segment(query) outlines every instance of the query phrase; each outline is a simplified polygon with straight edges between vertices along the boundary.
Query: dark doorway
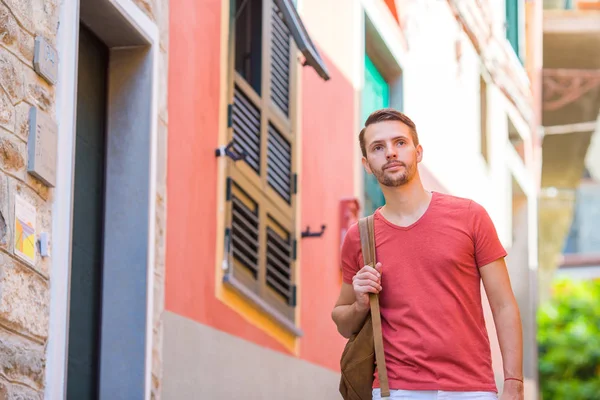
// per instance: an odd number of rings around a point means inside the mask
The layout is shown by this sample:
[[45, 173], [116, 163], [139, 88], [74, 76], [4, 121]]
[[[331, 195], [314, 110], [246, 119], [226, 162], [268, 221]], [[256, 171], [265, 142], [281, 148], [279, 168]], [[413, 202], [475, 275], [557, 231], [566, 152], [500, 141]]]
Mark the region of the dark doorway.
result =
[[99, 376], [99, 357], [101, 301], [103, 258], [106, 153], [106, 118], [107, 96], [108, 48], [91, 32], [84, 26], [80, 24], [79, 45], [75, 165], [71, 271], [69, 333], [67, 384], [67, 399], [85, 400], [98, 398]]

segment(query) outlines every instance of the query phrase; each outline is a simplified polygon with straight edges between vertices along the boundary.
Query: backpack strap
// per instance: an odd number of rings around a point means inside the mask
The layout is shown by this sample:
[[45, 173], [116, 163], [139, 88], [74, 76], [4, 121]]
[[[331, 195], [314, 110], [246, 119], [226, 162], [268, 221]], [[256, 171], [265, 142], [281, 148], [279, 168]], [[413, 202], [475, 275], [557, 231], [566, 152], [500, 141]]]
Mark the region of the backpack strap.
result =
[[[390, 396], [388, 379], [383, 346], [381, 319], [378, 294], [370, 293], [370, 298], [371, 316], [373, 328], [375, 353], [378, 372], [380, 382], [381, 396], [386, 397]], [[359, 232], [361, 240], [361, 244], [364, 264], [375, 268], [376, 260], [374, 226], [374, 216], [370, 215], [359, 219]]]

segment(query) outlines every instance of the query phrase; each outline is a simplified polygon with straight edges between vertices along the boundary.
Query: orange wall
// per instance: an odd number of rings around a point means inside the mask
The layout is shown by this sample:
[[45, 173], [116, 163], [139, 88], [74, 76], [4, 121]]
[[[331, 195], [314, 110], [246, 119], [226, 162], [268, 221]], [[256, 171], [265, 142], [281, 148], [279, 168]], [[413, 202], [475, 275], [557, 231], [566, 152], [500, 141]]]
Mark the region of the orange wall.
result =
[[[169, 80], [169, 117], [167, 191], [166, 307], [169, 311], [278, 351], [290, 353], [285, 347], [261, 330], [245, 320], [215, 297], [216, 242], [223, 239], [223, 232], [217, 232], [217, 160], [214, 154], [218, 141], [221, 73], [226, 69], [220, 65], [221, 0], [170, 0]], [[339, 290], [340, 278], [338, 263], [339, 239], [338, 205], [341, 198], [351, 196], [353, 192], [353, 141], [357, 139], [354, 130], [354, 91], [351, 85], [323, 54], [333, 79], [325, 83], [307, 66], [303, 71], [302, 94], [302, 169], [299, 174], [301, 202], [301, 226], [310, 225], [312, 230], [318, 230], [323, 222], [328, 227], [322, 238], [299, 239], [301, 328], [305, 334], [300, 340], [300, 356], [304, 359], [335, 370], [339, 369], [339, 357], [344, 343], [329, 316]]]

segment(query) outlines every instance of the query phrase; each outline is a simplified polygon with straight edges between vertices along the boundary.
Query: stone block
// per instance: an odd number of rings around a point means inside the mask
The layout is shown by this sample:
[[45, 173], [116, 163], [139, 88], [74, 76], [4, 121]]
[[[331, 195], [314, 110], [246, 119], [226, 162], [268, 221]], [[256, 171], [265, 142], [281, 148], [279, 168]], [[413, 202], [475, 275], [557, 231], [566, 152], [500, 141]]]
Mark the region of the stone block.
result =
[[43, 400], [43, 393], [39, 392], [27, 387], [15, 384], [2, 380], [0, 380], [0, 400]]
[[6, 51], [0, 51], [0, 84], [6, 91], [13, 105], [19, 103], [24, 97], [24, 67], [18, 58], [11, 53]]
[[15, 127], [15, 123], [16, 113], [15, 108], [6, 92], [0, 87], [0, 126], [9, 131], [14, 132]]
[[12, 382], [23, 384], [36, 389], [43, 389], [44, 385], [45, 349], [42, 345], [16, 335], [4, 329], [0, 329], [0, 373]]
[[25, 179], [27, 163], [27, 149], [26, 144], [21, 141], [13, 134], [0, 130], [0, 168], [13, 174], [21, 179]]
[[40, 109], [49, 112], [53, 109], [54, 99], [54, 88], [33, 70], [28, 69], [25, 74], [26, 84], [26, 89], [27, 97], [31, 103], [35, 105]]
[[59, 0], [34, 0], [34, 13], [33, 18], [35, 26], [35, 30], [36, 34], [41, 34], [51, 45], [56, 45], [56, 39], [58, 27], [59, 7]]
[[25, 181], [28, 186], [37, 194], [44, 200], [50, 200], [51, 196], [51, 192], [50, 188], [41, 181], [32, 175], [27, 173]]
[[3, 0], [3, 2], [12, 12], [19, 24], [26, 30], [32, 34], [35, 30], [32, 17], [34, 12], [33, 3], [34, 5], [34, 0]]
[[34, 37], [31, 35], [21, 27], [8, 8], [2, 3], [0, 3], [0, 41], [15, 54], [18, 54], [22, 59], [25, 64], [31, 64], [33, 59], [34, 45]]
[[26, 142], [28, 141], [29, 131], [29, 117], [31, 105], [25, 102], [23, 102], [18, 104], [15, 108], [16, 113], [15, 120], [15, 124], [14, 133]]
[[14, 259], [4, 252], [0, 252], [0, 263], [3, 267], [0, 273], [0, 324], [14, 331], [35, 339], [42, 343], [46, 341], [48, 334], [49, 312], [49, 291], [48, 282], [37, 273], [20, 262]]

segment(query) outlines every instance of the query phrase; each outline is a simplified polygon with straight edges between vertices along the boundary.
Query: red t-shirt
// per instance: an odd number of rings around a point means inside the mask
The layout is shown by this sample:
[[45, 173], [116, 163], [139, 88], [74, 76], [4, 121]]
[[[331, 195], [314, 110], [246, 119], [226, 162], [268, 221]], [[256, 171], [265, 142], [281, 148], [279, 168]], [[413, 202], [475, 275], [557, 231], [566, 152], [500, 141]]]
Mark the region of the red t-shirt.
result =
[[[409, 390], [483, 391], [497, 391], [492, 368], [490, 345], [484, 320], [481, 297], [479, 268], [507, 255], [499, 240], [494, 226], [486, 210], [474, 201], [434, 192], [428, 209], [420, 219], [408, 227], [401, 227], [388, 222], [377, 209], [374, 220], [377, 261], [382, 263], [382, 290], [380, 294], [383, 339], [390, 388]], [[358, 227], [355, 223], [349, 230], [342, 245], [343, 281], [352, 285], [352, 278], [363, 265]], [[380, 387], [376, 371], [374, 387]]]

